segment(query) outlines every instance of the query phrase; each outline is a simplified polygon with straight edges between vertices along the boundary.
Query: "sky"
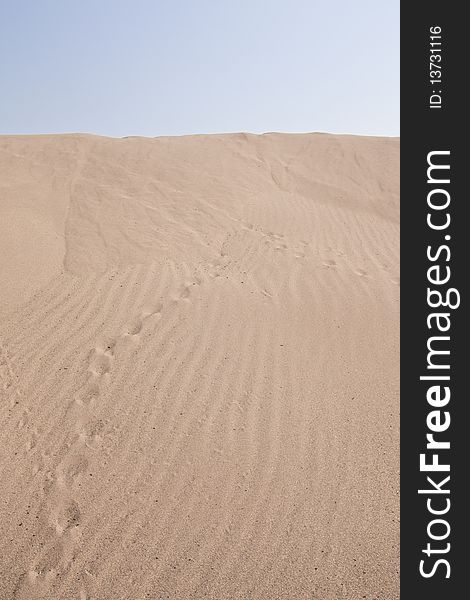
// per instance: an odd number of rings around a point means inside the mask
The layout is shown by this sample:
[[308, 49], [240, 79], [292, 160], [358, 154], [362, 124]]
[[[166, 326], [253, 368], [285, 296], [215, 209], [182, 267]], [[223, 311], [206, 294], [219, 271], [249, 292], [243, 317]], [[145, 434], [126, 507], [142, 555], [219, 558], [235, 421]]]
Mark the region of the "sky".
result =
[[24, 134], [82, 132], [119, 137], [131, 135], [153, 136], [229, 132], [323, 132], [399, 136], [399, 0], [19, 0], [0, 0], [0, 59], [1, 63], [0, 134]]

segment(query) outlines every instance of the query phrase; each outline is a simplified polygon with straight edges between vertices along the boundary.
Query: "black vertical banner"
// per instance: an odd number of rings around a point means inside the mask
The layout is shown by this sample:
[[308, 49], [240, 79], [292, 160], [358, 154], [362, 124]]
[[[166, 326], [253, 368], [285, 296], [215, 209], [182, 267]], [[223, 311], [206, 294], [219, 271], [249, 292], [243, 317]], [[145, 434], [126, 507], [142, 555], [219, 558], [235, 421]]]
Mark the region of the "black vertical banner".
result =
[[465, 365], [469, 353], [466, 347], [466, 311], [470, 256], [469, 248], [470, 234], [466, 220], [470, 199], [463, 183], [470, 169], [464, 165], [469, 151], [463, 146], [467, 136], [468, 118], [463, 108], [468, 69], [464, 65], [468, 37], [461, 3], [431, 1], [421, 4], [401, 3], [401, 388], [401, 598], [405, 600], [459, 599], [468, 595], [466, 580], [470, 577], [470, 567], [467, 563], [467, 523], [463, 513], [469, 502], [465, 492], [467, 478], [470, 437], [467, 417], [468, 393], [464, 387]]

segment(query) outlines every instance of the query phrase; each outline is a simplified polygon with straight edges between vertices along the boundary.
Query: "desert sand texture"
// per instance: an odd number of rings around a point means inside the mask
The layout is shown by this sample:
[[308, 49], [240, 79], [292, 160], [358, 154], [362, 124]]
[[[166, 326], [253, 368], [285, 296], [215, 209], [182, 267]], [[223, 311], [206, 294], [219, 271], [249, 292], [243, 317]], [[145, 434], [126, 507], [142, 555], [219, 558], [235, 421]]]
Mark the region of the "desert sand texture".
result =
[[74, 135], [0, 136], [0, 392], [1, 396], [0, 455], [0, 599], [5, 600], [128, 600], [161, 599], [267, 600], [398, 599], [398, 503], [399, 139], [311, 134], [245, 134], [121, 139]]

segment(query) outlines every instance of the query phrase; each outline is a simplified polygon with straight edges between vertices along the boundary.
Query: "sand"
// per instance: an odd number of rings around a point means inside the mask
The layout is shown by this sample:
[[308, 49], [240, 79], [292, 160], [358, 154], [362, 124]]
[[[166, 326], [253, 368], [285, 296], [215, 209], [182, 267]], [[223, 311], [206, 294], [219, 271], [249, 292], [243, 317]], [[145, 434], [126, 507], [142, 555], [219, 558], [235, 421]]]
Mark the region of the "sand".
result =
[[0, 291], [1, 492], [0, 511], [0, 598], [21, 600], [268, 599], [398, 599], [399, 440], [398, 403], [399, 242], [398, 139], [310, 134], [226, 135], [112, 139], [90, 135], [0, 136]]

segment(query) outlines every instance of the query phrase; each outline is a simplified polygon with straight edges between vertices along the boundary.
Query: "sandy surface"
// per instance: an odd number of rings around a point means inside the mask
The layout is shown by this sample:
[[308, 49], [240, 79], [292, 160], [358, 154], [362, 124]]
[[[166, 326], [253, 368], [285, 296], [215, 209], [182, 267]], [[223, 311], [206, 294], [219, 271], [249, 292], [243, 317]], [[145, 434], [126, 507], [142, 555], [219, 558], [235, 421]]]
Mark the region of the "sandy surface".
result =
[[232, 135], [112, 139], [83, 135], [0, 137], [0, 352], [1, 434], [0, 447], [0, 598], [25, 600], [264, 599], [397, 599], [398, 593], [398, 309], [399, 288], [398, 139], [322, 135]]

